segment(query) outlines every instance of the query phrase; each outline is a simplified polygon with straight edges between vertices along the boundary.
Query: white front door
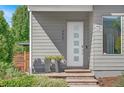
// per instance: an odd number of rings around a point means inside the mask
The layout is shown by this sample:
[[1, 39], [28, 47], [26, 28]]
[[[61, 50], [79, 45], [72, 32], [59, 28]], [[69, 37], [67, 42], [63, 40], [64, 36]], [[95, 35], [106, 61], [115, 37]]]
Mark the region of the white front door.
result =
[[67, 22], [67, 66], [72, 67], [79, 67], [83, 66], [83, 33], [84, 27], [83, 29], [84, 25], [83, 27], [83, 22], [79, 21], [80, 22], [75, 21], [77, 22]]

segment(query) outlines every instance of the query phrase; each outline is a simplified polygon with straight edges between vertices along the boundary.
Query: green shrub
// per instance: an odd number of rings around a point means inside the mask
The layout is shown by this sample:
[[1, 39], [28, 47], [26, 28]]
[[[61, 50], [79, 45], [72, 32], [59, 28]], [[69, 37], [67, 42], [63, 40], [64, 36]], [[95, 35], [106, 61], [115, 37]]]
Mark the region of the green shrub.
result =
[[64, 59], [64, 56], [48, 56], [44, 59], [49, 60], [54, 60], [59, 61]]
[[38, 78], [36, 79], [37, 81], [36, 86], [43, 87], [67, 87], [67, 83], [62, 79], [56, 79], [45, 77], [39, 77], [41, 76], [35, 78]]
[[4, 62], [0, 62], [0, 79], [9, 79], [15, 77], [19, 77], [23, 75], [25, 74], [21, 72], [16, 69], [12, 64]]
[[0, 62], [0, 87], [66, 87], [67, 85], [67, 84], [64, 80], [60, 79], [52, 79], [47, 77], [39, 76], [32, 76], [26, 75], [26, 74], [19, 71], [15, 68], [14, 67], [13, 65], [8, 63]]
[[34, 85], [35, 83], [34, 77], [32, 76], [22, 76], [24, 77], [20, 77], [6, 80], [0, 80], [0, 87], [29, 87]]
[[7, 63], [0, 62], [0, 79], [3, 79], [6, 73], [5, 69], [9, 68], [7, 67]]
[[7, 80], [0, 80], [0, 87], [66, 87], [67, 85], [67, 84], [64, 80], [60, 79], [52, 79], [47, 77], [43, 77], [39, 76], [40, 77], [34, 76], [22, 76], [24, 77], [20, 77]]

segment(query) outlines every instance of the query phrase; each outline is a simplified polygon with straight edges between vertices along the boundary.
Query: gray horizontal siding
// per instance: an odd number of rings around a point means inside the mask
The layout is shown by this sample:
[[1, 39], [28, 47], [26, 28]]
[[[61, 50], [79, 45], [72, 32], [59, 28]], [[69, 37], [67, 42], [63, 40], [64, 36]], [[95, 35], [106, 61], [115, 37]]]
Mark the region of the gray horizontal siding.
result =
[[[113, 64], [117, 63], [118, 65], [122, 65], [123, 66], [122, 64], [118, 64], [120, 63], [124, 63], [122, 59], [123, 58], [117, 58], [119, 59], [114, 58], [112, 61], [110, 58], [105, 60], [106, 59], [102, 59], [98, 58], [100, 59], [96, 59], [94, 63], [96, 64], [100, 64], [105, 63], [105, 65], [109, 65], [108, 64], [113, 62]], [[117, 60], [118, 60], [118, 61], [117, 62]], [[112, 65], [112, 64], [111, 63], [111, 65]]]
[[[32, 28], [32, 41], [31, 39], [32, 43], [32, 67], [34, 70], [34, 72], [43, 72], [44, 70], [44, 63], [43, 59], [47, 56], [52, 55], [60, 55], [60, 53], [52, 41], [42, 27], [32, 13], [31, 19], [32, 18], [31, 22]], [[57, 38], [56, 39], [57, 41]]]
[[104, 71], [102, 70], [107, 71], [109, 70], [114, 71], [118, 71], [119, 70], [124, 71], [124, 66], [95, 66], [94, 70], [100, 70]]
[[[88, 27], [89, 29], [88, 18], [88, 13], [86, 12], [53, 12], [32, 12], [32, 64], [34, 60], [35, 61], [36, 58], [44, 59], [45, 56], [52, 55], [56, 55], [60, 54], [64, 56], [66, 60], [67, 54], [67, 28], [66, 26], [68, 21], [83, 21], [84, 23], [84, 45], [88, 45], [89, 46], [88, 38], [89, 34]], [[88, 64], [89, 50], [88, 52], [85, 48], [84, 57], [85, 66], [88, 67], [89, 63]]]
[[95, 57], [95, 58], [99, 58], [103, 57], [104, 58], [108, 58], [113, 59], [114, 58], [118, 59], [119, 58], [123, 58], [124, 55], [120, 54], [103, 54], [102, 52], [102, 55], [96, 56]]
[[[93, 69], [96, 70], [124, 70], [124, 29], [122, 32], [122, 54], [103, 54], [103, 30], [102, 26], [103, 28], [102, 21], [102, 16], [109, 15], [111, 15], [111, 13], [124, 13], [124, 6], [94, 6], [93, 19], [93, 30], [92, 37], [93, 35], [92, 40], [93, 38], [92, 43], [92, 47], [91, 45], [92, 50], [92, 54], [91, 54], [93, 57]], [[124, 28], [124, 21], [123, 22], [123, 30]], [[123, 19], [124, 20], [124, 16]]]

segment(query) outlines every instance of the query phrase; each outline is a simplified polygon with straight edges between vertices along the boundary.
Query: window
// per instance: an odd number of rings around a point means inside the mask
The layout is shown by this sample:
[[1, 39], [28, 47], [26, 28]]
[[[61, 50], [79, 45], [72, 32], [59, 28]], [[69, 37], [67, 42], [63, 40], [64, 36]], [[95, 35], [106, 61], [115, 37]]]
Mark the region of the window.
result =
[[79, 46], [79, 41], [74, 41], [74, 46]]
[[79, 53], [79, 48], [74, 48], [74, 53], [77, 54]]
[[103, 19], [103, 50], [104, 54], [120, 54], [121, 52], [121, 16], [104, 16]]
[[74, 56], [74, 60], [75, 62], [79, 61], [79, 56]]
[[79, 38], [79, 34], [78, 33], [74, 33], [74, 38]]

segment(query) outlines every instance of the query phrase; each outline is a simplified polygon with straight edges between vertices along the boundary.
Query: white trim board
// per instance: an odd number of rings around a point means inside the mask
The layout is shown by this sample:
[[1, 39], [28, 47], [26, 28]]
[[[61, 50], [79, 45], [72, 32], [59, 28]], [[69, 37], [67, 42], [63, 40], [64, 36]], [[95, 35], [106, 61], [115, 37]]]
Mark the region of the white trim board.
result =
[[32, 13], [30, 10], [29, 15], [29, 26], [30, 32], [29, 33], [30, 37], [29, 35], [30, 39], [29, 38], [30, 41], [29, 46], [30, 52], [29, 65], [29, 73], [32, 74], [32, 50], [31, 52], [32, 48], [31, 49], [32, 46], [32, 40], [31, 42], [32, 38], [31, 32], [32, 30], [30, 29], [32, 29], [31, 25], [32, 27], [31, 22], [32, 17], [31, 19]]
[[124, 13], [111, 13], [111, 15], [112, 15], [115, 16], [113, 15], [118, 16], [124, 16]]
[[30, 5], [27, 7], [31, 10], [29, 11], [59, 11], [57, 12], [64, 11], [93, 11], [93, 6], [91, 5], [53, 5], [55, 6], [51, 5]]

